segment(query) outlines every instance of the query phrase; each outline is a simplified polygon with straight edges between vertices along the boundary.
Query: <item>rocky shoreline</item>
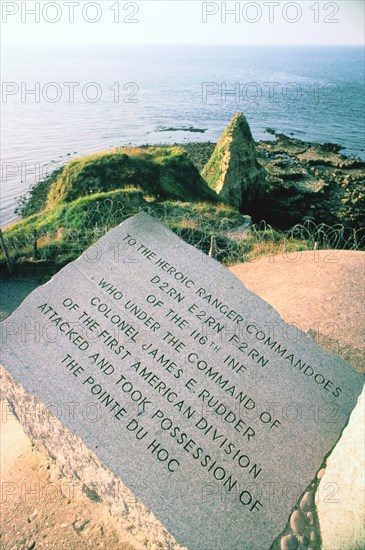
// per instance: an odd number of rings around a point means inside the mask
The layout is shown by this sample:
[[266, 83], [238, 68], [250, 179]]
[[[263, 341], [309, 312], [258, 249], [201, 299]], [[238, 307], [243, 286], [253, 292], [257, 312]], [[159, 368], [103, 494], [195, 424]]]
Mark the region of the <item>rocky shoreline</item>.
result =
[[[349, 166], [356, 167], [364, 167], [365, 163], [359, 158], [354, 158], [346, 154], [345, 149], [338, 144], [330, 143], [322, 143], [304, 141], [276, 132], [268, 127], [267, 133], [275, 136], [275, 139], [269, 140], [260, 140], [255, 142], [258, 151], [259, 157], [264, 159], [268, 157], [274, 158], [274, 151], [279, 147], [284, 151], [289, 154], [296, 151], [296, 147], [300, 150], [306, 150], [310, 149], [316, 151], [318, 155], [332, 153], [332, 158], [330, 161], [334, 166], [340, 162], [344, 162], [349, 163]], [[173, 143], [175, 145], [183, 147], [187, 152], [188, 157], [196, 166], [201, 171], [207, 163], [213, 152], [217, 142], [209, 141], [204, 142]], [[162, 147], [167, 144], [161, 144]]]
[[[325, 144], [306, 142], [281, 134], [275, 134], [276, 139], [256, 142], [256, 147], [258, 162], [266, 170], [266, 193], [260, 207], [249, 213], [257, 223], [263, 219], [269, 223], [282, 229], [287, 229], [300, 221], [311, 220], [317, 223], [337, 224], [342, 222], [355, 229], [361, 229], [365, 224], [364, 216], [365, 208], [365, 163], [358, 158], [351, 158], [341, 153], [341, 146], [330, 143]], [[201, 172], [213, 153], [216, 144], [212, 142], [184, 144], [188, 157]]]

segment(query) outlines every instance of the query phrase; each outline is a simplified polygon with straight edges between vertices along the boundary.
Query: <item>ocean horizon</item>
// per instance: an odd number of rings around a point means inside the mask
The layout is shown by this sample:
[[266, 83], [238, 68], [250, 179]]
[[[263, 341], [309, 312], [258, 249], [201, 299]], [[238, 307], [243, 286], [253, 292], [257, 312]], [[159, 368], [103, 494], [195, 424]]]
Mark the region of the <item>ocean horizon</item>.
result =
[[361, 46], [112, 46], [33, 46], [26, 49], [17, 47], [3, 55], [1, 155], [2, 161], [1, 196], [1, 226], [7, 225], [16, 219], [14, 211], [20, 196], [25, 193], [38, 181], [73, 158], [118, 146], [128, 145], [184, 143], [190, 141], [216, 141], [235, 112], [242, 111], [248, 120], [255, 140], [273, 139], [267, 128], [306, 141], [320, 143], [330, 142], [340, 145], [344, 154], [365, 160], [364, 143], [364, 50]]

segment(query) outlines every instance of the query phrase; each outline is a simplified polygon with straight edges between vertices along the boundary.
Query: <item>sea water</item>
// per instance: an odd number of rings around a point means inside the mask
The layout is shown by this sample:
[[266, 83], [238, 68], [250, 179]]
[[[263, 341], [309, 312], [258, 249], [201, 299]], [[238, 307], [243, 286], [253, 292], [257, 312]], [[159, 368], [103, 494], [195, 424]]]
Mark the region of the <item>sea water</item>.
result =
[[307, 141], [336, 143], [342, 146], [346, 155], [364, 157], [364, 52], [362, 47], [324, 46], [142, 46], [43, 46], [19, 47], [3, 52], [2, 90], [1, 205], [1, 225], [6, 225], [16, 218], [14, 212], [18, 198], [41, 178], [73, 158], [117, 146], [195, 141], [216, 141], [235, 112], [244, 111], [256, 139], [273, 139], [267, 128]]

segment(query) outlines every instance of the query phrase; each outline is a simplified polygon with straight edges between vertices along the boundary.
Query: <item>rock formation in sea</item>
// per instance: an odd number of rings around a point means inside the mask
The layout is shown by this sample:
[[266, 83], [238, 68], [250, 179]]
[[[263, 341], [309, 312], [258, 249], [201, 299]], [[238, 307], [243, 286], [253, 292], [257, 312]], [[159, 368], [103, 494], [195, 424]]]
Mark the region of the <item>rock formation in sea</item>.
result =
[[241, 211], [249, 212], [249, 206], [261, 197], [264, 190], [265, 172], [257, 160], [256, 148], [249, 125], [243, 113], [237, 112], [234, 116], [222, 134], [210, 159], [203, 170], [202, 175], [209, 185], [223, 200]]

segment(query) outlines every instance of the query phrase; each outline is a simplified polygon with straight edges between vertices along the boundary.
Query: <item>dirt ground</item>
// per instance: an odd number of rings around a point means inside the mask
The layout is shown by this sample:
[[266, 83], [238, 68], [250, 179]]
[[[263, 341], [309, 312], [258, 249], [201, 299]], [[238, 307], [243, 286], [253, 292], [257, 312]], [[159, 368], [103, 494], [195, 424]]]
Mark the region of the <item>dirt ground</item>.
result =
[[130, 550], [143, 547], [135, 543], [134, 538], [130, 532], [120, 530], [106, 508], [101, 504], [92, 501], [84, 494], [76, 480], [72, 483], [62, 476], [62, 472], [52, 459], [35, 448], [24, 433], [20, 424], [10, 412], [6, 402], [1, 402], [1, 494], [0, 547], [4, 550], [47, 549], [58, 550], [111, 549]]
[[247, 288], [254, 292], [274, 307], [285, 321], [298, 327], [305, 332], [309, 332], [322, 347], [341, 356], [360, 372], [364, 372], [365, 330], [365, 253], [352, 251], [312, 251], [261, 257], [257, 262], [238, 264], [230, 268], [231, 272], [243, 282]]
[[[79, 485], [65, 478], [57, 464], [33, 445], [24, 433], [20, 424], [9, 410], [8, 404], [4, 401], [1, 405], [0, 430], [1, 462], [0, 547], [5, 550], [28, 550], [45, 548], [59, 550], [97, 549], [124, 550], [147, 547], [139, 533], [122, 529], [114, 520], [102, 503], [94, 502], [82, 493]], [[364, 289], [365, 253], [348, 251], [340, 252], [321, 251], [262, 258], [258, 262], [235, 265], [230, 270], [249, 288], [273, 306], [287, 322], [294, 323], [305, 331], [310, 333], [324, 347], [344, 357], [356, 369], [363, 372], [365, 314]], [[17, 281], [1, 281], [0, 319], [5, 319], [40, 282], [34, 279]]]

